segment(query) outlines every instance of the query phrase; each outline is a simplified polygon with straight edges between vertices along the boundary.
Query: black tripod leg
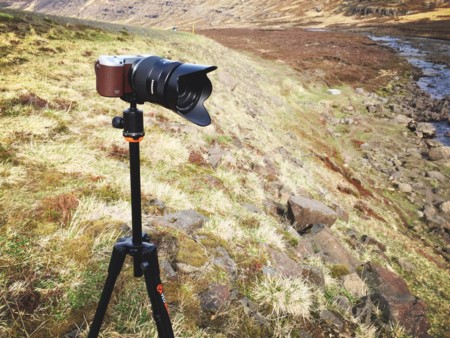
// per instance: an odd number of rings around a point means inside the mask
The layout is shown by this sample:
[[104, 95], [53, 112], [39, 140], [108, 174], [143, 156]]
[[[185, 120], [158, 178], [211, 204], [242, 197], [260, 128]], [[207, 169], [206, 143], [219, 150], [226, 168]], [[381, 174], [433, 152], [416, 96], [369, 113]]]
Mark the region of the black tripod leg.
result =
[[108, 269], [108, 275], [106, 279], [102, 293], [97, 308], [94, 318], [91, 325], [89, 333], [88, 338], [94, 338], [98, 337], [99, 332], [111, 297], [117, 278], [122, 268], [127, 252], [127, 248], [122, 246], [121, 247], [121, 243], [117, 243], [114, 247]]
[[157, 328], [159, 338], [173, 338], [174, 335], [163, 290], [163, 286], [160, 279], [160, 274], [156, 246], [149, 244], [143, 251], [142, 268], [144, 276], [148, 295], [150, 299], [152, 308], [153, 315]]

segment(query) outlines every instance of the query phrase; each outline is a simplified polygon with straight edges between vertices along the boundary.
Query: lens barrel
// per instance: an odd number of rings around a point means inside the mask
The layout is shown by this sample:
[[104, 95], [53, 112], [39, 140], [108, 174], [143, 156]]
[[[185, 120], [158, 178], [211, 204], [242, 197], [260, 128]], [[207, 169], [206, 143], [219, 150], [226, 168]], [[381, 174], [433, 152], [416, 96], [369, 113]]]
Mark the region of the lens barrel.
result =
[[198, 125], [203, 126], [209, 125], [211, 122], [210, 116], [204, 106], [204, 102], [210, 95], [212, 91], [212, 85], [206, 74], [218, 68], [214, 66], [207, 66], [183, 63], [164, 59], [157, 56], [150, 56], [145, 58], [138, 60], [132, 65], [132, 70], [130, 76], [130, 83], [139, 101], [146, 101], [158, 104], [170, 109], [190, 121]]

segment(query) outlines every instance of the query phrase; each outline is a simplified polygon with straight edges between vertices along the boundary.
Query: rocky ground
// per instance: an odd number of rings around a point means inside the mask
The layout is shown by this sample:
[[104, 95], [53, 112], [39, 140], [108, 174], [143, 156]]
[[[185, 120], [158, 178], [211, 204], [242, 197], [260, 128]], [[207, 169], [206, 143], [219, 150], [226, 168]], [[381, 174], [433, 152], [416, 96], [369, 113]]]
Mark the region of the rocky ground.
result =
[[[446, 261], [448, 266], [450, 246], [450, 147], [444, 146], [435, 140], [435, 128], [430, 122], [449, 120], [449, 98], [434, 100], [414, 83], [421, 73], [395, 55], [391, 49], [377, 45], [366, 37], [349, 33], [296, 30], [287, 31], [241, 30], [208, 30], [200, 32], [228, 46], [267, 58], [289, 64], [297, 73], [304, 83], [322, 83], [331, 88], [347, 83], [355, 88], [355, 95], [363, 97], [364, 112], [357, 111], [352, 105], [332, 106], [330, 111], [343, 110], [346, 117], [336, 118], [334, 113], [325, 114], [328, 132], [339, 137], [350, 137], [354, 143], [360, 147], [363, 165], [376, 170], [384, 176], [388, 190], [401, 192], [415, 206], [414, 217], [406, 210], [397, 209], [403, 224], [411, 236], [431, 248]], [[426, 336], [425, 305], [411, 298], [400, 296], [407, 288], [400, 287], [404, 282], [399, 277], [375, 267], [368, 267], [368, 273], [358, 273], [373, 289], [395, 294], [406, 303], [389, 300], [389, 296], [376, 293], [361, 299], [362, 303], [352, 309], [367, 319], [374, 315], [368, 304], [373, 303], [386, 302], [387, 313], [396, 313], [396, 320], [402, 323], [413, 336]], [[376, 133], [370, 126], [373, 119], [404, 127], [403, 135], [407, 141], [396, 144], [383, 141], [383, 135], [377, 140], [366, 141], [352, 136], [368, 128]], [[332, 249], [324, 255], [332, 262], [332, 257], [340, 257], [332, 264], [343, 264], [348, 267], [357, 265], [342, 250], [332, 237], [325, 241]], [[381, 252], [385, 251], [384, 245], [361, 234], [350, 234], [355, 241], [352, 245], [356, 248], [362, 242], [378, 247]], [[447, 63], [450, 56], [445, 52], [433, 54], [434, 62]], [[368, 206], [363, 203], [354, 207], [370, 217], [377, 217]], [[322, 231], [314, 228], [298, 228], [300, 233], [316, 235]], [[341, 134], [342, 127], [351, 129], [350, 136]], [[301, 238], [302, 243], [317, 244], [314, 240]], [[413, 323], [408, 324], [407, 313], [413, 313]], [[331, 164], [337, 172], [345, 172], [344, 168]], [[322, 215], [319, 223], [327, 224], [327, 218]], [[400, 258], [399, 263], [403, 269], [409, 269]], [[398, 285], [396, 291], [383, 284]], [[345, 279], [349, 284], [352, 275], [347, 274]], [[430, 257], [432, 263], [441, 264]], [[431, 42], [429, 48], [435, 47]], [[328, 249], [322, 247], [319, 251]]]
[[[428, 168], [436, 165], [448, 171], [450, 150], [433, 139], [436, 135], [434, 126], [430, 122], [449, 121], [449, 98], [438, 100], [432, 98], [418, 87], [414, 82], [420, 75], [420, 71], [411, 67], [405, 60], [398, 57], [390, 48], [381, 46], [368, 38], [359, 34], [331, 31], [313, 31], [300, 29], [288, 30], [263, 30], [224, 29], [220, 30], [204, 30], [199, 33], [210, 37], [229, 47], [248, 51], [266, 58], [289, 64], [307, 84], [321, 82], [330, 87], [347, 84], [359, 89], [359, 94], [365, 96], [364, 103], [368, 112], [372, 115], [392, 123], [405, 125], [405, 133], [410, 139], [410, 147], [394, 154], [395, 147], [374, 150], [367, 144], [361, 144], [367, 164], [386, 174], [386, 179], [391, 181], [394, 188], [409, 194], [411, 200], [419, 205], [419, 215], [425, 220], [430, 228], [425, 230], [438, 235], [437, 249], [448, 259], [449, 246], [450, 214], [447, 209], [450, 199], [450, 184], [447, 176]], [[351, 107], [346, 107], [347, 112], [354, 116], [333, 123], [353, 124], [363, 117]], [[450, 56], [445, 49], [442, 53], [435, 53], [432, 57], [442, 63], [449, 63]], [[429, 48], [435, 47], [431, 42]]]

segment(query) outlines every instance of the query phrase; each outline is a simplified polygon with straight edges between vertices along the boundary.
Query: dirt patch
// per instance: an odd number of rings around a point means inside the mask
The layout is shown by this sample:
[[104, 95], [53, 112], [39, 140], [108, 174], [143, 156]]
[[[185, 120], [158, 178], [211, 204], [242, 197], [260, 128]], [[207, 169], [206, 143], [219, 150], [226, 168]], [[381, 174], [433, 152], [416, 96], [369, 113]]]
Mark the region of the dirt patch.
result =
[[253, 53], [272, 60], [279, 60], [288, 64], [307, 78], [311, 78], [311, 83], [320, 80], [324, 82], [329, 86], [336, 86], [342, 84], [347, 84], [357, 87], [363, 87], [367, 89], [374, 90], [385, 84], [393, 75], [400, 74], [409, 66], [389, 49], [379, 45], [368, 38], [354, 33], [325, 31], [314, 31], [302, 29], [276, 30], [230, 29], [201, 30], [200, 33], [217, 41], [228, 47]]

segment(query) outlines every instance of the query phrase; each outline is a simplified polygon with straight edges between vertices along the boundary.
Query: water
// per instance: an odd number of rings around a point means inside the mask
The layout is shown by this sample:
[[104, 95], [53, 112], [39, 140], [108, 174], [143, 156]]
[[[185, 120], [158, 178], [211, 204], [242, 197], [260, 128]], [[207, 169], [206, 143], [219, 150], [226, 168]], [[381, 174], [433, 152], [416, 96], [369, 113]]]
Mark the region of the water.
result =
[[[408, 41], [393, 37], [387, 36], [375, 37], [377, 36], [370, 36], [371, 39], [396, 50], [398, 54], [404, 57], [414, 66], [422, 70], [423, 75], [417, 82], [418, 86], [423, 90], [428, 93], [434, 98], [439, 99], [446, 97], [450, 97], [450, 69], [447, 65], [430, 62], [428, 57], [434, 53], [442, 53], [450, 56], [450, 42], [441, 40], [433, 40], [421, 38], [408, 38]], [[446, 122], [432, 123], [436, 126], [437, 140], [445, 145], [450, 146], [450, 137], [445, 136], [450, 132], [450, 125]]]

